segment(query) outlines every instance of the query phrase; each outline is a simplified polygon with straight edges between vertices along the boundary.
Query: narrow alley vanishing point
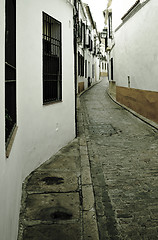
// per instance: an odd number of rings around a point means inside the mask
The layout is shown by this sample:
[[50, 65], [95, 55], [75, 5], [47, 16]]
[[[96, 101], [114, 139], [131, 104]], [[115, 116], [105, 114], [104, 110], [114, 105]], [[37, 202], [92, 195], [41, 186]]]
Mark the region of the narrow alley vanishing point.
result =
[[122, 108], [111, 101], [105, 91], [105, 81], [101, 83], [81, 97], [81, 109], [83, 109], [84, 122], [85, 132], [87, 140], [91, 169], [92, 179], [94, 190], [96, 205], [96, 210], [100, 236], [100, 240], [111, 239], [147, 239], [154, 240], [158, 239], [158, 150], [158, 131], [143, 122]]

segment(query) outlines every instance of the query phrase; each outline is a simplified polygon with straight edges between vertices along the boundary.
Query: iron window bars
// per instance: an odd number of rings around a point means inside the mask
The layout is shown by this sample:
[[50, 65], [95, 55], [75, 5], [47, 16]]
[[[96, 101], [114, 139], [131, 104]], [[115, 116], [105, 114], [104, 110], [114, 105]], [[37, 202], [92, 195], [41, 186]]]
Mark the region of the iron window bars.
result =
[[5, 135], [6, 149], [16, 124], [16, 0], [6, 0], [6, 11], [5, 42]]
[[111, 58], [111, 80], [113, 80], [113, 58]]
[[84, 76], [84, 58], [80, 53], [79, 51], [78, 53], [78, 76]]
[[109, 15], [108, 19], [109, 23], [109, 38], [112, 38], [112, 12], [110, 12]]
[[62, 99], [62, 58], [61, 53], [62, 49], [61, 36], [61, 23], [47, 14], [43, 12], [43, 102], [44, 104], [57, 101], [61, 101]]

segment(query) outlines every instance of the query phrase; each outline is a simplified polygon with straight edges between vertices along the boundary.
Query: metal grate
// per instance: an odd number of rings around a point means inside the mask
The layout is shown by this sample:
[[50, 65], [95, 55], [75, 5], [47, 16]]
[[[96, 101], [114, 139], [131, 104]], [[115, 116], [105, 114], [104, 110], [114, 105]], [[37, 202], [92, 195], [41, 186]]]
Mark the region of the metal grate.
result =
[[60, 101], [62, 98], [62, 75], [61, 44], [61, 23], [56, 20], [50, 16], [43, 12], [43, 102], [46, 103], [57, 101]]
[[109, 38], [112, 38], [112, 12], [109, 13], [108, 21], [109, 23], [108, 22], [109, 26]]
[[6, 22], [5, 43], [5, 126], [5, 134], [6, 148], [7, 146], [9, 141], [15, 125], [16, 123], [16, 0], [6, 0]]
[[78, 53], [78, 76], [84, 76], [84, 58], [80, 53], [79, 51]]

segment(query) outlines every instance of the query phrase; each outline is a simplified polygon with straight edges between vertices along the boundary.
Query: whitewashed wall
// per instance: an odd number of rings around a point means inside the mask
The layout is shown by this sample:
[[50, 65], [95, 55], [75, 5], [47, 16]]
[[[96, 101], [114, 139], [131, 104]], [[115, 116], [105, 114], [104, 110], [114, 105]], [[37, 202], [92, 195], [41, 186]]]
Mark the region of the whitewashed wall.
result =
[[158, 73], [157, 69], [158, 63], [158, 30], [157, 32], [158, 24], [158, 16], [157, 12], [158, 6], [158, 1], [155, 0], [150, 1], [140, 10], [121, 27], [115, 34], [115, 41], [114, 56], [115, 54], [114, 75], [118, 77], [116, 79], [117, 85], [127, 87], [128, 85], [128, 76], [130, 76], [131, 86], [133, 88], [145, 90], [158, 91]]
[[[82, 83], [84, 83], [84, 89], [88, 88], [88, 77], [90, 77], [91, 84], [92, 84], [99, 80], [100, 72], [99, 64], [99, 60], [97, 57], [92, 54], [94, 53], [88, 50], [90, 49], [86, 48], [84, 49], [84, 45], [79, 43], [77, 47], [77, 52], [80, 52], [81, 55], [84, 56], [84, 76], [77, 76], [77, 80], [79, 84]], [[96, 35], [96, 31], [95, 28], [94, 30], [89, 16], [87, 13], [85, 8], [84, 7], [84, 12], [81, 6], [80, 4], [79, 13], [79, 19], [82, 19], [83, 22], [88, 25], [88, 26], [91, 30], [91, 38], [93, 41], [94, 44], [94, 36]], [[87, 77], [85, 77], [85, 60], [87, 60]], [[94, 65], [94, 76], [93, 78], [92, 69], [92, 65]], [[78, 68], [77, 70], [77, 75], [78, 73]]]
[[100, 74], [101, 70], [100, 65], [100, 61], [98, 57], [95, 57], [95, 80], [98, 81], [100, 80]]
[[[16, 240], [17, 238], [19, 211], [20, 207], [21, 189], [22, 182], [28, 174], [75, 137], [75, 131], [74, 112], [75, 108], [74, 85], [73, 46], [73, 7], [65, 0], [40, 0], [36, 1], [26, 0], [17, 0], [17, 121], [18, 129], [12, 149], [9, 158], [5, 159], [4, 130], [4, 66], [4, 15], [4, 0], [0, 2], [0, 50], [1, 54], [0, 63], [0, 107], [1, 111], [0, 122], [0, 209], [0, 240]], [[42, 10], [62, 23], [62, 62], [63, 102], [46, 106], [43, 106], [42, 87]]]
[[112, 8], [112, 20], [113, 30], [115, 30], [121, 23], [121, 19], [124, 15], [132, 6], [133, 5], [135, 4], [136, 0], [112, 0], [112, 5], [109, 7]]

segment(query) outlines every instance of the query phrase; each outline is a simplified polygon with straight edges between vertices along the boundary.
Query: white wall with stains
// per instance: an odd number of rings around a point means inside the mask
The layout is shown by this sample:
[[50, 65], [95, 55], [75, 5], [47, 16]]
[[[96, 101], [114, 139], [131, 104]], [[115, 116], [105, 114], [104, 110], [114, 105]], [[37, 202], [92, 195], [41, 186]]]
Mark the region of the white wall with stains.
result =
[[[5, 90], [4, 86], [5, 80], [5, 24], [5, 1], [3, 0], [0, 3], [0, 50], [1, 54], [0, 63], [0, 107], [1, 111], [0, 118], [0, 240], [16, 240], [17, 238], [22, 183], [27, 175], [69, 142], [75, 137], [75, 106], [74, 83], [73, 26], [73, 7], [65, 0], [40, 0], [36, 1], [26, 0], [17, 0], [16, 6], [17, 26], [16, 40], [17, 46], [16, 50], [17, 68], [17, 124], [18, 128], [9, 157], [5, 158], [5, 104], [4, 100]], [[44, 106], [43, 101], [42, 76], [42, 67], [43, 63], [42, 56], [42, 13], [43, 11], [62, 23], [62, 81], [63, 85], [62, 89], [63, 97], [62, 102], [57, 103]]]
[[158, 63], [158, 34], [157, 30], [158, 26], [158, 16], [157, 12], [158, 4], [157, 0], [153, 0], [148, 2], [137, 12], [122, 25], [120, 29], [115, 32], [114, 63], [114, 75], [116, 76], [115, 80], [119, 86], [128, 87], [128, 75], [130, 78], [130, 87], [138, 89], [154, 91], [158, 91], [158, 73], [157, 69]]

